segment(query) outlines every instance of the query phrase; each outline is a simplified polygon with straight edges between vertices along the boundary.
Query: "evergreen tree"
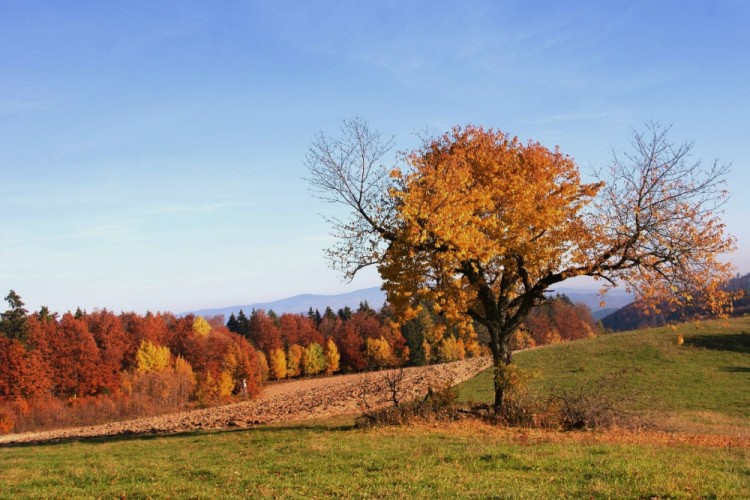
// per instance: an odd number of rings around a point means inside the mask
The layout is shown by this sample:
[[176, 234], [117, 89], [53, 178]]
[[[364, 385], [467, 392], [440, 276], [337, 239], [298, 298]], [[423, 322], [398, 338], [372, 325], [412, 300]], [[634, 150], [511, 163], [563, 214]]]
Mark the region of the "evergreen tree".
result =
[[318, 309], [316, 309], [314, 315], [314, 320], [316, 328], [319, 328], [321, 324], [322, 320], [322, 317]]
[[324, 313], [323, 317], [332, 320], [336, 319], [336, 315], [333, 311], [330, 306], [327, 306], [324, 312]]
[[[241, 309], [238, 314], [237, 319], [236, 333], [237, 333], [246, 338], [249, 338], [250, 334], [250, 323], [249, 319]], [[253, 310], [251, 314], [255, 314], [255, 310]]]
[[402, 326], [402, 333], [409, 349], [410, 357], [410, 364], [416, 366], [422, 366], [428, 364], [428, 358], [425, 346], [426, 342], [425, 335], [426, 323], [431, 321], [431, 319], [426, 311], [422, 311], [419, 316], [408, 321]]
[[27, 311], [21, 298], [14, 290], [10, 290], [9, 294], [5, 297], [5, 301], [9, 304], [10, 309], [0, 315], [0, 331], [8, 337], [12, 339], [25, 340], [27, 332]]
[[270, 309], [267, 314], [274, 322], [275, 326], [278, 327], [280, 326], [278, 314], [272, 309]]
[[236, 316], [232, 313], [231, 313], [226, 325], [228, 329], [230, 332], [239, 333], [238, 328], [238, 322]]
[[339, 309], [337, 313], [338, 317], [343, 321], [347, 321], [347, 320], [351, 319], [352, 314], [352, 310], [349, 306], [345, 306], [343, 309]]
[[359, 302], [359, 308], [358, 306], [357, 312], [366, 313], [375, 313], [375, 311], [371, 308], [366, 300]]

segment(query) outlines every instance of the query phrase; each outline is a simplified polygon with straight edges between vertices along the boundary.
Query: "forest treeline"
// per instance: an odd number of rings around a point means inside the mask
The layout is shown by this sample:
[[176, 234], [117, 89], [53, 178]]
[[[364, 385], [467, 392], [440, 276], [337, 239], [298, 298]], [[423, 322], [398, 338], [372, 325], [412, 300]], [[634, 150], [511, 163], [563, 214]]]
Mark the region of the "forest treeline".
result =
[[[224, 317], [176, 316], [169, 313], [116, 313], [106, 310], [57, 314], [45, 308], [29, 314], [18, 294], [11, 290], [6, 299], [9, 307], [0, 318], [0, 431], [19, 431], [147, 415], [192, 406], [202, 406], [233, 398], [251, 398], [259, 392], [264, 381], [452, 361], [486, 354], [485, 333], [479, 328], [467, 333], [452, 328], [426, 306], [418, 316], [399, 326], [387, 303], [377, 312], [364, 301], [356, 310], [327, 308], [323, 313], [310, 309], [306, 315], [257, 310]], [[515, 349], [592, 336], [595, 328], [588, 307], [574, 304], [564, 296], [557, 296], [537, 307], [514, 339]]]

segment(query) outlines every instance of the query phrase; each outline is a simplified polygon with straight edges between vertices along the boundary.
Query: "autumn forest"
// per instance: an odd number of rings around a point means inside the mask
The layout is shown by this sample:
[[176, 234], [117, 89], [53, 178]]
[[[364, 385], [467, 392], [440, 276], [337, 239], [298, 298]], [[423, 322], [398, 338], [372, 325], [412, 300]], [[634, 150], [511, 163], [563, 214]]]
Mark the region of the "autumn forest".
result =
[[[52, 313], [46, 308], [29, 314], [20, 296], [11, 290], [6, 299], [8, 306], [0, 321], [0, 430], [7, 433], [162, 413], [182, 408], [206, 406], [235, 399], [252, 398], [269, 381], [458, 360], [484, 354], [482, 327], [468, 337], [449, 327], [426, 306], [418, 317], [399, 325], [387, 303], [378, 312], [364, 302], [355, 310], [311, 310], [306, 314], [280, 314], [259, 310], [233, 315], [225, 322], [224, 317], [176, 316], [170, 313], [115, 313], [105, 310]], [[587, 306], [573, 304], [564, 296], [554, 297], [536, 308], [514, 338], [515, 349], [593, 336], [596, 329]]]

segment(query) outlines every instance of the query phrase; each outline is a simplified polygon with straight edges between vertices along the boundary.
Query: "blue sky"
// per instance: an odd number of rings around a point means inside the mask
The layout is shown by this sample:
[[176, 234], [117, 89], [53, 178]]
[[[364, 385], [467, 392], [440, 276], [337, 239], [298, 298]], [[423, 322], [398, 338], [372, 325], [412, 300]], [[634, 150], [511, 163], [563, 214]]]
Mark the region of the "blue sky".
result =
[[750, 272], [750, 153], [747, 149], [750, 109], [750, 4], [743, 1], [577, 2], [470, 2], [313, 2], [44, 2], [32, 1], [0, 2], [0, 291], [17, 290], [32, 311], [45, 304], [54, 310], [103, 307], [118, 310], [185, 310], [270, 300], [300, 293], [336, 293], [380, 283], [373, 269], [346, 285], [327, 265], [321, 250], [332, 241], [319, 214], [333, 210], [310, 195], [304, 180], [304, 155], [317, 130], [335, 134], [343, 118], [360, 116], [385, 133], [395, 135], [400, 151], [416, 146], [415, 131], [444, 131], [456, 124], [476, 123], [561, 148], [585, 169], [608, 164], [612, 150], [627, 149], [631, 132], [652, 119], [671, 125], [674, 141], [695, 140], [694, 157], [733, 163], [725, 219], [740, 248], [731, 258], [741, 273]]

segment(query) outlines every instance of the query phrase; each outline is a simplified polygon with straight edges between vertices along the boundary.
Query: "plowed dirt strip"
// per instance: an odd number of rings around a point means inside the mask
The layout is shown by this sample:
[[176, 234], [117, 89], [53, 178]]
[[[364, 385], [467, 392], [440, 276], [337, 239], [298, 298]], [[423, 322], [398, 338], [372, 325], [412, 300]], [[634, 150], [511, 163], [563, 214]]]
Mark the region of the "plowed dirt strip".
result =
[[[305, 379], [269, 385], [257, 399], [223, 406], [106, 424], [41, 432], [0, 436], [0, 444], [40, 442], [92, 437], [134, 434], [173, 433], [204, 429], [217, 429], [231, 427], [247, 427], [269, 423], [331, 417], [360, 411], [362, 399], [360, 393], [363, 386], [368, 388], [367, 400], [373, 407], [387, 404], [388, 392], [382, 383], [387, 372], [373, 372], [364, 374], [345, 375], [325, 378]], [[425, 396], [428, 390], [462, 382], [472, 377], [490, 365], [490, 358], [476, 358], [446, 364], [407, 368], [403, 372], [401, 401]]]

